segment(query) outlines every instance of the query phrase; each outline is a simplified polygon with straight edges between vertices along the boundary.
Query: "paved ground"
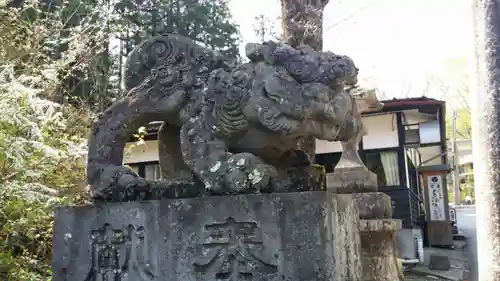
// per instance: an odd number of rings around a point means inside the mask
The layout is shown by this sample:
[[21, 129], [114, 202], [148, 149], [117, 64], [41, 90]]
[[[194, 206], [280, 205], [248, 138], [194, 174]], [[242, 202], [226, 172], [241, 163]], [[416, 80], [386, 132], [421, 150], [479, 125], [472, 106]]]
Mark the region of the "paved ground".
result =
[[457, 225], [460, 234], [464, 235], [466, 237], [467, 245], [466, 251], [467, 251], [469, 258], [468, 264], [470, 271], [469, 281], [478, 281], [477, 272], [477, 250], [476, 227], [476, 215], [475, 206], [464, 206], [463, 208], [459, 207], [456, 208], [457, 214]]
[[409, 275], [405, 275], [405, 277], [404, 281], [445, 281], [445, 279], [438, 278], [433, 276], [425, 276]]
[[[476, 227], [476, 215], [474, 206], [457, 206], [457, 226], [459, 230], [459, 234], [463, 235], [467, 241], [455, 241], [457, 248], [454, 250], [434, 248], [425, 248], [424, 252], [425, 256], [424, 260], [427, 261], [424, 265], [420, 265], [412, 269], [413, 272], [405, 275], [405, 281], [436, 281], [455, 280], [460, 281], [464, 280], [473, 281], [478, 281], [477, 274], [477, 250]], [[451, 269], [447, 271], [436, 271], [428, 269], [428, 262], [431, 254], [444, 255], [450, 258]]]

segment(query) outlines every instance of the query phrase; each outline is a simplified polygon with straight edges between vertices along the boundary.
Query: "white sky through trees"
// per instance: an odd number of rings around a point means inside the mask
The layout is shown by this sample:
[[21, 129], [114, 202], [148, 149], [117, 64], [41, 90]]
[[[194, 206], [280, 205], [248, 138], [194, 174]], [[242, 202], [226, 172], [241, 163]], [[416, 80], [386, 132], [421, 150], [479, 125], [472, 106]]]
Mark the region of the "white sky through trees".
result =
[[[429, 97], [442, 98], [443, 86], [434, 84], [440, 81], [452, 87], [464, 82], [469, 58], [472, 50], [472, 0], [331, 0], [325, 9], [324, 34], [324, 49], [351, 56], [360, 69], [361, 80], [368, 81], [370, 85], [379, 87], [388, 98], [405, 96], [420, 96], [424, 94]], [[254, 32], [255, 17], [262, 13], [270, 19], [275, 19], [281, 15], [280, 0], [230, 0], [230, 8], [234, 19], [239, 26], [243, 41], [240, 48], [243, 53], [245, 43], [259, 40]], [[449, 92], [444, 98], [450, 100]]]

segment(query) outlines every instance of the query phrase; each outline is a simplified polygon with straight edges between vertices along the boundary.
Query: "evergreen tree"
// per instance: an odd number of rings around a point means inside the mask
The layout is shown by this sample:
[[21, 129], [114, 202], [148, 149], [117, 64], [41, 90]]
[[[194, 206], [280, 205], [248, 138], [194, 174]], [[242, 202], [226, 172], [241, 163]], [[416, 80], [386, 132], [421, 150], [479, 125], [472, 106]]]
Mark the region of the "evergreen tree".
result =
[[[11, 0], [6, 6], [23, 10], [24, 23], [28, 29], [35, 22], [45, 18], [48, 22], [44, 25], [51, 31], [50, 35], [44, 36], [40, 42], [41, 50], [37, 54], [19, 52], [19, 44], [7, 41], [11, 37], [5, 36], [5, 44], [12, 45], [11, 52], [20, 58], [19, 63], [40, 65], [44, 62], [37, 59], [60, 59], [63, 53], [70, 48], [71, 37], [84, 25], [88, 28], [94, 28], [100, 36], [88, 42], [86, 47], [93, 54], [84, 58], [75, 57], [72, 64], [59, 70], [59, 78], [64, 81], [57, 91], [51, 92], [54, 96], [49, 98], [59, 103], [67, 102], [82, 107], [89, 107], [95, 112], [100, 112], [106, 108], [116, 99], [124, 94], [121, 90], [122, 75], [126, 57], [138, 43], [150, 37], [167, 32], [186, 36], [218, 51], [230, 61], [239, 60], [238, 44], [239, 40], [238, 27], [233, 23], [228, 6], [227, 0], [181, 0], [177, 1], [161, 0], [41, 0], [35, 9], [25, 0]], [[0, 7], [0, 13], [7, 12]], [[19, 68], [25, 71], [25, 66]]]
[[232, 20], [227, 0], [213, 0], [209, 1], [199, 0], [180, 0], [176, 1], [166, 0], [121, 0], [114, 5], [117, 14], [116, 27], [121, 34], [120, 38], [124, 41], [124, 51], [123, 55], [127, 55], [138, 43], [148, 37], [165, 33], [176, 33], [190, 38], [206, 45], [220, 52], [230, 60], [238, 59], [238, 46], [239, 40], [238, 27]]

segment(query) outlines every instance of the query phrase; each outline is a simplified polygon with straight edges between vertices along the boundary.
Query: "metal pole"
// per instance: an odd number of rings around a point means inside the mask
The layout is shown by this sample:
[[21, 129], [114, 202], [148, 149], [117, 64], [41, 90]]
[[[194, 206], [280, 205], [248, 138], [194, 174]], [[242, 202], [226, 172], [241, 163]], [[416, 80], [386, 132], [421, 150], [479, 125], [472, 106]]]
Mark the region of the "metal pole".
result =
[[474, 90], [471, 95], [474, 168], [476, 207], [477, 232], [478, 256], [478, 280], [485, 281], [500, 281], [500, 136], [500, 0], [474, 0], [474, 10], [475, 70], [471, 72]]
[[456, 136], [456, 121], [458, 116], [456, 110], [453, 109], [452, 124], [452, 142], [453, 168], [454, 166], [453, 173], [453, 178], [454, 202], [455, 206], [460, 204], [460, 190], [459, 167], [459, 154]]

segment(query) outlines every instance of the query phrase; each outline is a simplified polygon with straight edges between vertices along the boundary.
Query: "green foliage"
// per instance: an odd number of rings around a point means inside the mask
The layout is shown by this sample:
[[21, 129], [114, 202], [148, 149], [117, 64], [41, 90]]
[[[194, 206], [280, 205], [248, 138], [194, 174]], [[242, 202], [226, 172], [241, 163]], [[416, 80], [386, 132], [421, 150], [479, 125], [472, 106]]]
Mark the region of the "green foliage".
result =
[[114, 4], [114, 9], [117, 14], [116, 19], [113, 23], [114, 29], [123, 41], [125, 46], [123, 51], [125, 56], [142, 40], [147, 37], [167, 32], [176, 33], [190, 38], [206, 45], [218, 51], [230, 60], [238, 59], [239, 55], [238, 46], [239, 40], [238, 27], [232, 20], [227, 0], [214, 0], [210, 1], [194, 0], [179, 0], [175, 1], [167, 0], [120, 0]]
[[83, 159], [86, 153], [85, 141], [81, 137], [72, 134], [66, 128], [69, 115], [77, 116], [63, 111], [60, 105], [38, 97], [39, 91], [29, 86], [34, 77], [14, 77], [14, 69], [4, 66], [0, 81], [0, 110], [4, 113], [0, 117], [0, 247], [0, 274], [4, 274], [7, 280], [47, 280], [50, 275], [52, 208], [55, 204], [81, 202], [85, 195], [83, 176], [84, 172]]
[[107, 87], [109, 65], [106, 54], [103, 59], [101, 53], [105, 53], [108, 34], [106, 27], [106, 20], [107, 14], [93, 6], [92, 0], [65, 0], [61, 2], [49, 0], [43, 0], [39, 2], [17, 3], [18, 8], [0, 9], [0, 57], [3, 62], [8, 61], [14, 68], [16, 75], [36, 75], [55, 76], [63, 82], [53, 85], [56, 89], [43, 93], [47, 98], [60, 103], [69, 103], [95, 109], [102, 109], [96, 105], [102, 100], [101, 95]]
[[[226, 0], [203, 1], [199, 0], [170, 1], [166, 0], [130, 0], [108, 1], [86, 0], [10, 0], [4, 3], [0, 0], [0, 113], [0, 201], [0, 280], [19, 281], [32, 281], [50, 280], [52, 209], [57, 204], [84, 204], [87, 199], [87, 188], [84, 179], [84, 168], [86, 152], [86, 140], [91, 119], [122, 94], [120, 87], [124, 57], [139, 41], [152, 35], [164, 32], [176, 32], [204, 43], [231, 58], [236, 59], [238, 52], [238, 36], [237, 27], [232, 21]], [[146, 132], [140, 129], [136, 138], [141, 139]]]
[[84, 46], [89, 39], [97, 37], [99, 33], [91, 34], [85, 31], [86, 26], [82, 25], [68, 33], [68, 50], [61, 53], [59, 58], [55, 59], [47, 49], [51, 38], [60, 33], [62, 27], [60, 19], [37, 16], [44, 13], [42, 8], [36, 3], [22, 8], [5, 8], [0, 10], [5, 17], [0, 16], [0, 88], [0, 168], [0, 280], [19, 281], [50, 280], [51, 239], [52, 227], [52, 207], [58, 204], [83, 203], [86, 199], [86, 186], [84, 180], [84, 158], [86, 154], [86, 143], [85, 138], [88, 132], [89, 114], [84, 110], [79, 110], [67, 105], [62, 105], [49, 100], [62, 82], [56, 74], [61, 69], [81, 66], [85, 60], [80, 61], [74, 58], [86, 58], [90, 54]]
[[456, 133], [457, 139], [471, 139], [472, 135], [471, 124], [471, 109], [469, 103], [470, 96], [469, 93], [467, 69], [467, 61], [462, 59], [451, 59], [444, 62], [446, 75], [440, 83], [442, 88], [442, 93], [445, 98], [448, 105], [446, 120], [447, 139], [451, 140], [452, 136], [453, 110], [455, 110], [456, 118]]
[[[0, 25], [8, 28], [0, 31], [0, 44], [5, 44], [5, 49], [11, 57], [16, 56], [17, 64], [21, 64], [23, 70], [29, 65], [38, 70], [48, 59], [61, 59], [62, 54], [76, 46], [69, 46], [70, 42], [87, 42], [80, 47], [87, 48], [87, 53], [92, 54], [82, 57], [74, 57], [66, 67], [60, 67], [57, 73], [62, 82], [58, 87], [57, 91], [53, 91], [51, 99], [60, 103], [65, 102], [81, 107], [89, 107], [95, 112], [100, 112], [109, 106], [111, 102], [124, 94], [121, 87], [125, 57], [138, 43], [148, 37], [166, 32], [174, 32], [191, 38], [220, 52], [231, 60], [239, 60], [238, 39], [238, 28], [232, 20], [229, 10], [227, 0], [215, 0], [211, 1], [193, 0], [174, 1], [166, 0], [123, 0], [109, 1], [87, 0], [41, 0], [35, 4], [21, 0], [11, 0], [11, 6], [19, 7], [15, 18], [0, 9]], [[92, 35], [92, 40], [74, 40], [81, 32]], [[23, 37], [32, 38], [28, 45], [20, 45], [18, 40], [27, 41]], [[31, 28], [38, 25], [39, 29]]]
[[460, 189], [461, 187], [460, 195], [460, 199], [462, 202], [466, 201], [466, 197], [469, 196], [471, 196], [473, 202], [475, 201], [475, 197], [474, 180], [473, 174], [470, 174], [472, 175], [466, 177], [465, 183], [461, 184]]

